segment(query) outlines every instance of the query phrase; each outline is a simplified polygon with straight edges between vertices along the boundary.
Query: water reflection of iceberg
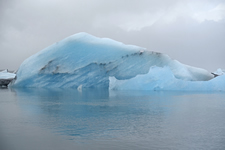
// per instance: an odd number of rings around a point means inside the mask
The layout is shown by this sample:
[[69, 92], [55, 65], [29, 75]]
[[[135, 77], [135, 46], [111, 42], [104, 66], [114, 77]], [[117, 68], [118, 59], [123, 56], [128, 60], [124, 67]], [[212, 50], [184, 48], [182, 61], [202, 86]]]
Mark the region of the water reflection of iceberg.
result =
[[[148, 128], [160, 128], [160, 122], [162, 122], [168, 108], [160, 106], [160, 102], [166, 104], [170, 101], [166, 101], [175, 95], [171, 93], [149, 92], [140, 91], [132, 92], [121, 92], [111, 91], [100, 89], [84, 90], [80, 92], [75, 89], [53, 89], [19, 88], [14, 89], [17, 96], [21, 109], [32, 116], [37, 124], [41, 124], [41, 126], [52, 129], [55, 132], [57, 132], [71, 136], [86, 138], [98, 135], [100, 137], [105, 136], [112, 137], [121, 132], [122, 136], [129, 136], [125, 134], [134, 134], [130, 132], [140, 132], [133, 129], [141, 125], [147, 125]], [[124, 130], [128, 130], [125, 133]]]
[[184, 146], [191, 150], [193, 145], [193, 141], [197, 141], [194, 146], [200, 148], [204, 148], [206, 144], [210, 146], [215, 146], [219, 149], [225, 146], [221, 139], [224, 137], [224, 126], [225, 120], [221, 119], [224, 115], [224, 99], [225, 95], [221, 92], [214, 93], [214, 92], [207, 93], [203, 92], [188, 92], [132, 91], [124, 91], [92, 90], [83, 90], [80, 92], [75, 89], [38, 89], [13, 89], [16, 94], [17, 104], [23, 113], [29, 116], [25, 123], [48, 129], [56, 134], [65, 135], [62, 137], [67, 137], [75, 142], [85, 142], [80, 145], [84, 146], [88, 143], [95, 143], [89, 147], [100, 145], [105, 149], [115, 146], [120, 148], [126, 146], [131, 149], [135, 144], [139, 150], [142, 146], [161, 149], [165, 147], [182, 149]]

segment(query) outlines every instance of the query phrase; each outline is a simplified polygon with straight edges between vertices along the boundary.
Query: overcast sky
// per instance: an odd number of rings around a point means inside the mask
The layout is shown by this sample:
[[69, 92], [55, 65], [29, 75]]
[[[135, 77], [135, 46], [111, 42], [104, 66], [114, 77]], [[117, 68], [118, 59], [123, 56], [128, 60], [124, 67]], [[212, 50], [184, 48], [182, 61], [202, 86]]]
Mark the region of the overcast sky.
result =
[[80, 32], [86, 32], [99, 37], [106, 37], [128, 44], [137, 45], [148, 49], [154, 51], [165, 53], [184, 64], [204, 68], [210, 71], [214, 71], [218, 68], [225, 68], [225, 0], [0, 0], [0, 69], [5, 69], [16, 70], [25, 59], [46, 47], [71, 35]]

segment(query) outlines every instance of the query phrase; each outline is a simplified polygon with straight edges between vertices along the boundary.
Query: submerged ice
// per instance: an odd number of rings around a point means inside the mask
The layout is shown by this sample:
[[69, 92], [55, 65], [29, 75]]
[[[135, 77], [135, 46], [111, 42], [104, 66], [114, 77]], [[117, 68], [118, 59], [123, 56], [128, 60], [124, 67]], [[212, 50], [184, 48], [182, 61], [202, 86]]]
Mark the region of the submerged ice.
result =
[[[128, 45], [106, 38], [98, 38], [86, 33], [78, 33], [67, 38], [50, 46], [28, 58], [22, 63], [17, 72], [17, 78], [10, 85], [14, 87], [61, 87], [65, 88], [69, 87], [96, 88], [125, 89], [129, 84], [125, 85], [125, 82], [128, 83], [132, 86], [137, 86], [137, 89], [167, 89], [162, 87], [173, 87], [179, 80], [183, 83], [194, 83], [199, 84], [205, 82], [212, 82], [213, 75], [206, 70], [185, 65], [175, 60], [172, 60], [168, 55], [150, 51], [144, 48], [132, 45]], [[160, 83], [160, 86], [150, 87], [156, 81]], [[177, 88], [177, 90], [185, 90], [188, 86]], [[164, 70], [165, 71], [155, 71], [154, 67]], [[146, 80], [138, 79], [136, 79], [141, 77], [148, 77]], [[140, 82], [140, 85], [136, 84], [131, 84], [133, 82]], [[155, 78], [151, 78], [153, 73]], [[112, 82], [116, 82], [113, 85]]]

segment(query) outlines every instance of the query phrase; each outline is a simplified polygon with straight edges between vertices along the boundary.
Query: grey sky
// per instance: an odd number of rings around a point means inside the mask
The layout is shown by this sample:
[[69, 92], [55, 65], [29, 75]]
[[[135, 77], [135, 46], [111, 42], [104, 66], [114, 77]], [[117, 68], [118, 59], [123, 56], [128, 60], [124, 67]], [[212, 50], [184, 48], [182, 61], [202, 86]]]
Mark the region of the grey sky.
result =
[[80, 32], [86, 32], [99, 37], [107, 37], [128, 44], [136, 45], [147, 48], [150, 50], [165, 53], [182, 63], [207, 69], [212, 72], [218, 68], [225, 68], [225, 0], [130, 0], [37, 0], [0, 0], [0, 69], [8, 69], [12, 70], [17, 69], [23, 60], [46, 47], [71, 35]]

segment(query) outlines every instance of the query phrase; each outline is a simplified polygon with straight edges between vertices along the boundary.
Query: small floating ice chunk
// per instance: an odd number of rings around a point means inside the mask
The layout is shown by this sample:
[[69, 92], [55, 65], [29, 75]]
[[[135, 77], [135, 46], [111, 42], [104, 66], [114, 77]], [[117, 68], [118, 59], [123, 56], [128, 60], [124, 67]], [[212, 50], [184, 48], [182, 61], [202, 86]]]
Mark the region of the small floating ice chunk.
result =
[[16, 75], [17, 74], [11, 73], [10, 74], [7, 70], [3, 70], [5, 71], [0, 72], [0, 79], [14, 79]]

